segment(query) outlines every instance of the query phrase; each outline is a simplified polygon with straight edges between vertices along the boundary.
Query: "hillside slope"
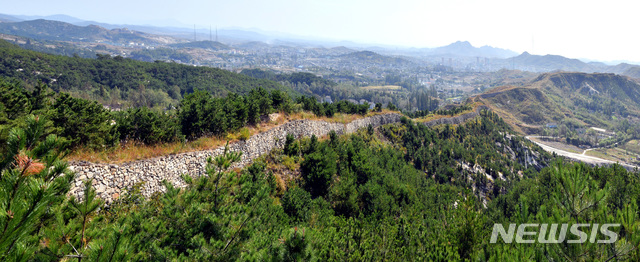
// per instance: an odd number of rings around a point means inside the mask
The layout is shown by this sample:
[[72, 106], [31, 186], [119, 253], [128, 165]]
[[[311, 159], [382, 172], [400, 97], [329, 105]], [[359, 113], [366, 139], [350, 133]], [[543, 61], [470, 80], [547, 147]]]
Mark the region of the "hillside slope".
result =
[[528, 71], [544, 71], [563, 70], [568, 71], [591, 72], [595, 72], [601, 70], [599, 67], [585, 63], [577, 59], [572, 59], [557, 55], [547, 55], [543, 56], [537, 55], [532, 55], [527, 52], [525, 52], [520, 55], [512, 58], [511, 57], [509, 62], [514, 63], [516, 67], [522, 68]]
[[163, 42], [171, 39], [167, 38], [162, 41], [158, 41], [155, 36], [140, 32], [126, 29], [115, 29], [109, 30], [99, 26], [93, 25], [83, 26], [79, 26], [64, 22], [40, 19], [35, 20], [7, 23], [0, 23], [0, 33], [28, 37], [36, 39], [60, 41], [91, 42], [109, 42], [121, 44], [128, 44], [131, 42], [143, 42], [149, 44], [155, 44]]
[[512, 87], [506, 86], [497, 88], [475, 97], [474, 100], [479, 100], [485, 103], [509, 122], [517, 129], [525, 133], [531, 133], [548, 123], [564, 121], [568, 119], [579, 125], [612, 128], [615, 123], [614, 119], [637, 118], [640, 114], [640, 85], [626, 77], [618, 75], [598, 73], [594, 74], [561, 72], [542, 74], [524, 87]]
[[278, 89], [293, 93], [294, 91], [275, 82], [251, 77], [215, 68], [190, 66], [173, 63], [153, 63], [137, 61], [120, 57], [112, 57], [101, 55], [96, 59], [91, 59], [51, 55], [23, 49], [0, 39], [0, 77], [20, 79], [28, 84], [33, 84], [39, 81], [46, 83], [55, 91], [65, 91], [84, 98], [97, 100], [105, 104], [128, 103], [136, 103], [142, 100], [148, 101], [147, 106], [166, 106], [170, 104], [174, 104], [184, 95], [199, 89], [207, 91], [218, 96], [225, 95], [230, 92], [241, 93], [246, 93], [252, 89], [260, 86], [269, 89]]

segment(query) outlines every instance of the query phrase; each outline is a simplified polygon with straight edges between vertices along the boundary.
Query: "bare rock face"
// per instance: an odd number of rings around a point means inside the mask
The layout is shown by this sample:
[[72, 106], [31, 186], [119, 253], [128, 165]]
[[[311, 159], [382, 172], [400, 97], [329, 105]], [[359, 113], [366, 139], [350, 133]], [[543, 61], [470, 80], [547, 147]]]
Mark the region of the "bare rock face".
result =
[[[161, 182], [165, 180], [177, 187], [184, 188], [186, 184], [181, 175], [185, 174], [196, 177], [206, 174], [206, 158], [221, 155], [224, 151], [224, 147], [219, 147], [214, 149], [163, 156], [155, 158], [135, 161], [117, 165], [111, 164], [100, 164], [85, 162], [76, 162], [70, 163], [70, 168], [76, 172], [76, 178], [69, 193], [78, 197], [82, 197], [82, 180], [94, 179], [93, 184], [98, 196], [109, 203], [121, 196], [124, 190], [130, 189], [138, 183], [142, 183], [141, 192], [143, 196], [148, 197], [157, 192], [165, 192], [166, 188]], [[326, 121], [298, 120], [289, 122], [262, 133], [257, 134], [244, 141], [239, 141], [229, 145], [230, 151], [242, 151], [241, 161], [234, 167], [244, 167], [261, 155], [269, 152], [275, 148], [283, 148], [288, 133], [297, 138], [315, 135], [319, 137], [327, 135], [333, 130], [340, 135], [354, 132], [359, 129], [371, 126], [376, 127], [387, 124], [400, 122], [402, 115], [393, 113], [373, 116], [353, 121], [347, 124], [324, 122]]]

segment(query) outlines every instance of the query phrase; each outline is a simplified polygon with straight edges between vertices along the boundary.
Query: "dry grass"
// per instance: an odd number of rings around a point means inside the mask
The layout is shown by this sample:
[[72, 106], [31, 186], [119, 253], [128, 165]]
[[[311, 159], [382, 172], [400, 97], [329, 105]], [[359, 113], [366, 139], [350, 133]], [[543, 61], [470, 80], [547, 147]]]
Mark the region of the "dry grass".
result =
[[227, 140], [217, 137], [202, 137], [197, 140], [184, 143], [180, 142], [167, 143], [154, 145], [146, 145], [134, 142], [125, 143], [116, 148], [98, 151], [84, 148], [80, 148], [73, 151], [65, 159], [69, 161], [87, 161], [97, 163], [120, 163], [146, 159], [160, 156], [186, 152], [204, 150], [223, 146]]
[[589, 151], [585, 154], [587, 155], [601, 158], [614, 161], [616, 162], [629, 163], [640, 160], [640, 154], [633, 151], [628, 148], [615, 147], [613, 148], [601, 148], [594, 150]]
[[[447, 115], [441, 115], [429, 114], [429, 115], [422, 117], [414, 119], [416, 122], [420, 123], [424, 123], [439, 119], [444, 118], [450, 118], [453, 116]], [[471, 112], [471, 110], [467, 111], [465, 111], [455, 115], [453, 117], [461, 115], [467, 113]]]
[[591, 156], [600, 158], [613, 161], [622, 161], [616, 157], [615, 157], [608, 152], [610, 152], [609, 149], [603, 148], [599, 148], [601, 149], [597, 149], [589, 151], [585, 154], [588, 156]]
[[625, 144], [625, 149], [631, 152], [633, 152], [639, 154], [640, 154], [640, 140], [632, 140]]
[[413, 120], [420, 123], [423, 123], [443, 118], [449, 118], [454, 117], [473, 112], [476, 112], [478, 107], [483, 104], [479, 102], [475, 102], [469, 105], [472, 109], [463, 111], [452, 116], [448, 115], [440, 115], [430, 114], [426, 116], [415, 119]]
[[394, 113], [399, 113], [396, 111], [392, 111], [384, 108], [381, 112], [369, 112], [364, 116], [357, 114], [347, 114], [337, 113], [332, 117], [328, 117], [324, 116], [320, 117], [315, 116], [312, 112], [303, 112], [292, 114], [287, 116], [286, 122], [293, 120], [299, 120], [303, 119], [314, 120], [319, 120], [332, 123], [341, 123], [346, 124], [351, 122], [355, 120], [361, 119], [367, 117], [383, 114]]
[[314, 120], [345, 124], [355, 120], [379, 114], [393, 113], [395, 112], [386, 109], [381, 112], [370, 112], [366, 116], [336, 113], [333, 118], [323, 117], [316, 117], [313, 113], [307, 112], [302, 112], [290, 114], [283, 114], [275, 121], [265, 122], [236, 131], [222, 136], [202, 137], [196, 140], [184, 143], [180, 142], [168, 143], [153, 145], [146, 145], [139, 143], [131, 142], [123, 144], [115, 148], [97, 151], [85, 148], [79, 148], [71, 152], [66, 158], [67, 161], [87, 161], [95, 163], [107, 163], [111, 164], [128, 162], [173, 154], [206, 150], [224, 146], [227, 141], [231, 143], [265, 131], [281, 125], [290, 121], [303, 119]]

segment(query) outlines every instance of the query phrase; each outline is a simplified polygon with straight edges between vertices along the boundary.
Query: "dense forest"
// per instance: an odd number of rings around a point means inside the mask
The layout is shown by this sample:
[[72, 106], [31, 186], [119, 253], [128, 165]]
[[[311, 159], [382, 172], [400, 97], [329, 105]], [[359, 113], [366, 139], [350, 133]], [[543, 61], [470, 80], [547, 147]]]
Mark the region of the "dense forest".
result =
[[[13, 42], [22, 48], [29, 50], [56, 55], [70, 56], [88, 58], [96, 58], [96, 52], [92, 50], [84, 48], [77, 47], [72, 44], [58, 41], [53, 41], [38, 39], [40, 40], [33, 39], [31, 38], [15, 36], [15, 40]], [[101, 46], [95, 48], [97, 50], [101, 49]]]
[[[505, 136], [510, 130], [495, 114], [484, 112], [478, 119], [456, 127], [448, 126], [432, 129], [405, 119], [399, 124], [361, 130], [356, 134], [341, 136], [332, 133], [327, 140], [321, 141], [315, 137], [298, 140], [288, 137], [285, 148], [264, 156], [243, 170], [230, 170], [229, 164], [239, 160], [240, 154], [232, 151], [208, 161], [208, 174], [197, 178], [185, 177], [187, 188], [179, 189], [167, 184], [167, 192], [144, 199], [135, 187], [108, 207], [97, 198], [89, 180], [82, 199], [66, 198], [73, 176], [60, 159], [61, 137], [43, 133], [49, 121], [43, 117], [27, 117], [24, 127], [11, 130], [0, 164], [2, 188], [0, 226], [4, 229], [0, 236], [0, 258], [5, 261], [50, 260], [129, 261], [171, 260], [312, 261], [413, 260], [444, 261], [528, 261], [532, 260], [585, 261], [610, 259], [636, 261], [640, 258], [638, 230], [638, 174], [629, 172], [617, 165], [609, 167], [590, 167], [583, 164], [568, 164], [544, 154], [517, 137]], [[529, 244], [489, 243], [493, 223], [621, 223], [616, 231], [620, 239], [614, 244], [581, 243]], [[495, 178], [492, 192], [482, 195], [490, 180], [481, 181], [479, 173], [455, 167], [457, 163], [476, 163], [491, 174], [504, 173], [505, 180]], [[539, 159], [547, 168], [524, 167], [521, 155], [525, 150], [540, 154]], [[294, 170], [299, 176], [285, 181], [280, 174], [279, 168]], [[518, 152], [514, 158], [505, 153], [506, 145]]]
[[184, 63], [192, 61], [192, 56], [186, 53], [180, 52], [173, 49], [165, 48], [156, 48], [154, 49], [144, 49], [137, 51], [131, 53], [131, 59], [148, 62], [163, 61], [179, 61]]
[[310, 73], [299, 72], [287, 74], [284, 73], [278, 74], [272, 71], [259, 69], [244, 69], [240, 73], [248, 76], [275, 81], [300, 93], [309, 96], [315, 96], [323, 100], [327, 95], [334, 100], [340, 100], [353, 99], [357, 100], [364, 99], [372, 103], [386, 104], [391, 103], [399, 107], [401, 110], [409, 112], [418, 111], [432, 111], [437, 109], [440, 103], [437, 92], [434, 86], [428, 88], [420, 84], [414, 79], [408, 79], [405, 81], [400, 81], [400, 76], [389, 74], [385, 82], [380, 84], [398, 85], [402, 89], [393, 92], [363, 89], [359, 86], [352, 83], [348, 84], [339, 84], [327, 78], [320, 77]]
[[[137, 142], [149, 145], [161, 143], [190, 140], [205, 136], [216, 136], [221, 137], [247, 126], [260, 123], [260, 117], [274, 112], [291, 113], [303, 110], [314, 112], [318, 116], [332, 117], [335, 113], [358, 114], [365, 115], [369, 110], [369, 104], [358, 105], [347, 101], [339, 101], [335, 103], [321, 103], [312, 97], [300, 96], [294, 99], [286, 92], [276, 89], [269, 91], [261, 87], [253, 89], [244, 95], [231, 92], [223, 97], [216, 97], [205, 91], [198, 90], [180, 99], [174, 109], [168, 110], [153, 109], [148, 107], [133, 107], [118, 111], [110, 111], [97, 102], [74, 97], [65, 92], [55, 93], [45, 84], [39, 82], [31, 90], [27, 90], [19, 81], [0, 78], [0, 142], [6, 141], [10, 130], [15, 127], [23, 127], [26, 118], [32, 115], [41, 115], [53, 121], [46, 129], [47, 134], [55, 134], [66, 139], [70, 148], [84, 147], [92, 149], [102, 149], [116, 146], [120, 142]], [[383, 108], [379, 103], [374, 109], [379, 111]]]
[[95, 58], [87, 58], [46, 54], [24, 49], [0, 39], [0, 54], [3, 58], [0, 64], [1, 77], [19, 79], [28, 87], [34, 86], [39, 82], [45, 83], [56, 92], [68, 92], [74, 97], [97, 101], [113, 108], [139, 107], [162, 108], [175, 107], [183, 97], [198, 90], [204, 90], [217, 97], [223, 97], [232, 92], [239, 94], [247, 94], [250, 90], [260, 87], [270, 90], [278, 89], [295, 98], [301, 94], [322, 99], [329, 95], [334, 101], [350, 99], [364, 99], [372, 103], [393, 104], [406, 111], [425, 110], [436, 110], [439, 104], [438, 95], [434, 88], [427, 88], [409, 80], [397, 84], [402, 86], [403, 92], [388, 92], [362, 89], [352, 85], [341, 85], [310, 73], [279, 74], [258, 69], [247, 69], [238, 74], [216, 68], [196, 67], [170, 62], [161, 62], [167, 60], [190, 61], [189, 55], [168, 49], [146, 50], [132, 53], [133, 59], [99, 54], [95, 54]]
[[176, 104], [183, 96], [198, 90], [204, 90], [215, 96], [224, 96], [231, 92], [245, 94], [259, 86], [270, 90], [277, 89], [293, 95], [294, 91], [273, 81], [263, 80], [215, 68], [191, 66], [168, 62], [149, 63], [125, 58], [99, 54], [93, 59], [52, 55], [23, 49], [4, 40], [0, 40], [0, 70], [2, 77], [20, 79], [30, 86], [36, 85], [39, 81], [47, 84], [56, 92], [64, 91], [85, 99], [96, 100], [103, 104], [115, 106], [122, 104], [137, 107], [141, 106], [154, 107], [165, 107]]

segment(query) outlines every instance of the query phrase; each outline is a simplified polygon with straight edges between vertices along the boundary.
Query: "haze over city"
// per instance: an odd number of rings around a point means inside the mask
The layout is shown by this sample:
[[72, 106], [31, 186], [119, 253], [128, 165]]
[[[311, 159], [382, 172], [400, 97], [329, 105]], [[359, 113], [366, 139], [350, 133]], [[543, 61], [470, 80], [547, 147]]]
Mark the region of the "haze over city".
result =
[[341, 41], [351, 41], [365, 44], [420, 48], [442, 46], [457, 41], [468, 41], [475, 46], [486, 45], [541, 55], [554, 54], [574, 58], [603, 61], [640, 61], [640, 53], [635, 51], [640, 39], [627, 29], [633, 24], [638, 4], [628, 1], [610, 1], [604, 6], [601, 1], [511, 1], [501, 0], [479, 1], [462, 0], [444, 1], [339, 1], [335, 0], [317, 1], [295, 1], [287, 0], [265, 1], [139, 1], [51, 1], [37, 0], [18, 5], [4, 5], [2, 12], [8, 14], [41, 16], [63, 14], [86, 20], [116, 24], [146, 24], [160, 26], [187, 27], [193, 26], [206, 27], [255, 29], [322, 40]]

